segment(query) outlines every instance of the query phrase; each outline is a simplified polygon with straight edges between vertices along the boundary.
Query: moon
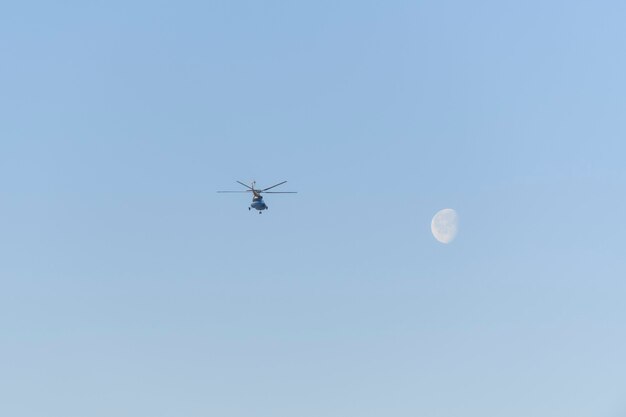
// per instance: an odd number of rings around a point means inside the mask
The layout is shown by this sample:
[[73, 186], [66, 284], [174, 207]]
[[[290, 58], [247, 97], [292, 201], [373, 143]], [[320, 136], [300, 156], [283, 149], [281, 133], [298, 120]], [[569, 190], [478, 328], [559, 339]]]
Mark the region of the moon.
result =
[[433, 235], [436, 240], [442, 243], [447, 244], [454, 240], [458, 231], [459, 217], [455, 209], [447, 208], [441, 210], [434, 215], [431, 222], [431, 230]]

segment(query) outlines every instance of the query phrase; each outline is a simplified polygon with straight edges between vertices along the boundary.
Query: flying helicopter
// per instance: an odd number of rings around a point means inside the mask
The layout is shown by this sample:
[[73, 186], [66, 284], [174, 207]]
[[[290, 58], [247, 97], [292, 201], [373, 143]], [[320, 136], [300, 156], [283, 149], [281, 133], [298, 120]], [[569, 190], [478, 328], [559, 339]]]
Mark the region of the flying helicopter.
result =
[[261, 193], [274, 194], [292, 194], [298, 192], [292, 191], [267, 191], [288, 182], [284, 181], [279, 183], [263, 189], [255, 189], [256, 181], [252, 181], [250, 186], [240, 181], [235, 181], [248, 189], [242, 190], [233, 191], [229, 190], [225, 191], [216, 191], [219, 193], [247, 193], [251, 192], [253, 195], [252, 202], [248, 208], [250, 210], [253, 208], [258, 210], [259, 214], [262, 214], [263, 210], [267, 210], [268, 208], [262, 197]]

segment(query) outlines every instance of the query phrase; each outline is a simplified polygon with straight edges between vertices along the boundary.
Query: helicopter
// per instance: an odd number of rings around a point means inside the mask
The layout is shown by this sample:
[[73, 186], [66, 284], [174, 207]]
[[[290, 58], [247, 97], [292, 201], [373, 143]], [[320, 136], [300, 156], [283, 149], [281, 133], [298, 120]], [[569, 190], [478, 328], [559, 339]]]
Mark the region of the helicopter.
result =
[[259, 214], [262, 214], [263, 210], [267, 210], [268, 208], [262, 197], [261, 193], [274, 194], [292, 194], [298, 192], [292, 191], [267, 191], [288, 182], [284, 181], [279, 183], [263, 189], [255, 189], [256, 181], [252, 181], [250, 186], [240, 181], [235, 181], [247, 188], [246, 190], [230, 191], [232, 190], [222, 191], [216, 191], [219, 193], [246, 193], [251, 192], [253, 196], [252, 202], [248, 208], [250, 210], [253, 208], [258, 210]]

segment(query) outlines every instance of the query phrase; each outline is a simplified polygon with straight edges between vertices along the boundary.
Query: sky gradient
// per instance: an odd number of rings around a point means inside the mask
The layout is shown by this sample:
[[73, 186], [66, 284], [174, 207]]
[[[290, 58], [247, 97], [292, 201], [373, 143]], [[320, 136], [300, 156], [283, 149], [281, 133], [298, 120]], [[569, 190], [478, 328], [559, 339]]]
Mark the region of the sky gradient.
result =
[[[626, 199], [626, 53], [626, 3], [618, 1], [325, 1], [305, 2], [255, 1], [4, 2], [0, 9], [0, 412], [11, 417], [263, 416], [584, 417], [626, 415], [626, 258], [624, 254]], [[266, 196], [269, 210], [261, 215], [248, 211], [248, 196], [214, 192], [237, 187], [236, 180], [267, 186], [288, 179], [283, 188], [299, 194]], [[462, 226], [454, 243], [440, 245], [429, 232], [432, 215], [447, 206], [457, 210]]]

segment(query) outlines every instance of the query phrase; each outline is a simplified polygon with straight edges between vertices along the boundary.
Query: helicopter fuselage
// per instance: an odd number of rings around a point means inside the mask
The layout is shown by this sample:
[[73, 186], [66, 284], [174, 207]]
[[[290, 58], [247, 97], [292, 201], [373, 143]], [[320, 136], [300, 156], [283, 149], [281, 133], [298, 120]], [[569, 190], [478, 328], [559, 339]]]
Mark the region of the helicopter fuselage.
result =
[[261, 196], [254, 196], [250, 208], [253, 208], [259, 211], [267, 210], [269, 208], [268, 207]]

